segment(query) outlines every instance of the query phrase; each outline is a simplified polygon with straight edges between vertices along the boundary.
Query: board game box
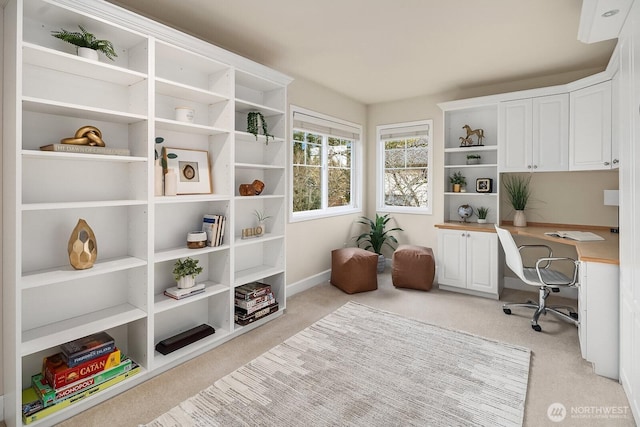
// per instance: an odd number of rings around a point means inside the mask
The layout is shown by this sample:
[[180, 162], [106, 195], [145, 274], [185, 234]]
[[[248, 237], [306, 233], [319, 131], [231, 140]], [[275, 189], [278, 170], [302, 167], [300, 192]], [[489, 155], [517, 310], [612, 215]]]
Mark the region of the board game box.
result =
[[120, 363], [121, 357], [120, 350], [116, 349], [112, 352], [98, 357], [70, 368], [65, 363], [61, 353], [56, 354], [52, 356], [44, 358], [43, 365], [43, 374], [48, 384], [52, 387], [57, 389], [116, 366]]
[[262, 309], [254, 313], [247, 315], [236, 313], [235, 316], [235, 322], [239, 325], [243, 326], [247, 325], [273, 313], [278, 311], [278, 304], [277, 302], [272, 305], [268, 307]]
[[115, 348], [115, 342], [113, 338], [105, 332], [100, 332], [64, 344], [60, 346], [62, 356], [68, 367], [73, 367], [85, 362], [106, 354], [113, 352]]
[[258, 282], [252, 282], [235, 288], [235, 299], [246, 300], [250, 300], [260, 296], [265, 295], [271, 292], [271, 287], [270, 285]]

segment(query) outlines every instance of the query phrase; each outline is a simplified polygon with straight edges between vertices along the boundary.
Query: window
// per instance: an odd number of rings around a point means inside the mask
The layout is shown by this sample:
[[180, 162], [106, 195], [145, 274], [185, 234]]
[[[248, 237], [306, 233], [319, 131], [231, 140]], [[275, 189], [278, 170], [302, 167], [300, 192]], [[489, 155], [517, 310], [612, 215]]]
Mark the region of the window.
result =
[[377, 207], [379, 211], [390, 212], [421, 213], [432, 214], [432, 165], [433, 151], [432, 132], [433, 120], [424, 120], [420, 121], [377, 126], [378, 158]]
[[292, 120], [291, 157], [292, 161], [291, 178], [291, 220], [294, 221], [350, 213], [360, 210], [361, 203], [360, 194], [359, 160], [361, 126], [297, 107], [292, 106]]

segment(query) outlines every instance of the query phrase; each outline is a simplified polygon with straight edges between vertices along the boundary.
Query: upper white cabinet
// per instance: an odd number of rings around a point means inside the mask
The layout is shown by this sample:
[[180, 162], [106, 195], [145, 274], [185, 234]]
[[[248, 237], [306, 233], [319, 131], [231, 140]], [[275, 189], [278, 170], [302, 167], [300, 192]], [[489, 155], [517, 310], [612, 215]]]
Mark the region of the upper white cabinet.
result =
[[500, 172], [564, 171], [568, 170], [569, 112], [569, 94], [560, 94], [548, 96], [502, 102], [499, 106], [499, 117], [498, 156]]
[[570, 93], [570, 170], [589, 170], [612, 169], [612, 92], [611, 81], [606, 81]]

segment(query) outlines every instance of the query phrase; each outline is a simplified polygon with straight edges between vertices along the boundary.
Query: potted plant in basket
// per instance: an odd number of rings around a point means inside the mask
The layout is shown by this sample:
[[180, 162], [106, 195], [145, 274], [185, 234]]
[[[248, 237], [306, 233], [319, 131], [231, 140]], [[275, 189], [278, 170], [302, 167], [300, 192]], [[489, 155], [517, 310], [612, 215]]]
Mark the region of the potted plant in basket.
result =
[[177, 288], [189, 288], [195, 286], [195, 277], [203, 271], [202, 267], [198, 266], [199, 260], [188, 257], [183, 260], [178, 259], [174, 265], [173, 276], [177, 283]]
[[257, 111], [253, 111], [248, 113], [247, 118], [247, 132], [253, 134], [257, 140], [260, 129], [261, 130], [266, 139], [266, 144], [268, 144], [269, 138], [274, 139], [273, 135], [269, 134], [268, 125], [262, 113]]
[[453, 186], [453, 192], [460, 192], [462, 186], [466, 185], [466, 179], [459, 170], [458, 172], [454, 172], [454, 174], [450, 176], [450, 182]]
[[474, 165], [479, 164], [481, 159], [481, 155], [477, 154], [468, 154], [466, 157], [466, 161], [467, 165]]
[[52, 36], [59, 39], [76, 46], [78, 55], [78, 56], [98, 61], [98, 52], [102, 52], [109, 59], [113, 61], [117, 55], [111, 42], [107, 40], [98, 40], [93, 34], [88, 32], [83, 26], [79, 25], [80, 32], [73, 32], [63, 29], [59, 31], [52, 31]]
[[507, 197], [509, 202], [515, 211], [514, 219], [513, 222], [514, 226], [521, 226], [523, 227], [527, 225], [526, 218], [524, 211], [531, 193], [530, 186], [531, 174], [526, 178], [517, 174], [512, 176], [504, 176], [503, 183]]
[[386, 230], [387, 223], [391, 220], [390, 214], [386, 214], [381, 216], [377, 214], [375, 221], [363, 216], [357, 222], [365, 225], [369, 227], [368, 231], [356, 237], [358, 247], [375, 252], [378, 256], [378, 265], [377, 269], [378, 273], [384, 272], [385, 258], [382, 252], [382, 248], [385, 244], [395, 250], [394, 244], [398, 243], [396, 238], [389, 233], [396, 231], [403, 231], [402, 228], [396, 227]]
[[487, 222], [487, 216], [489, 211], [489, 207], [481, 207], [477, 208], [476, 213], [478, 217], [478, 223], [483, 224]]

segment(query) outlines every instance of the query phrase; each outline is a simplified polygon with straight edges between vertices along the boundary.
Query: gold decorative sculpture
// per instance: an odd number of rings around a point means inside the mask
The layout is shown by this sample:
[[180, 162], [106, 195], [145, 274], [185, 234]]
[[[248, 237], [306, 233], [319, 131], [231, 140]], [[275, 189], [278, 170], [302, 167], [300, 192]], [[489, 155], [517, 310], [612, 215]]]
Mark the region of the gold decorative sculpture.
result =
[[476, 135], [478, 141], [476, 145], [483, 145], [484, 133], [484, 129], [478, 129], [472, 130], [469, 125], [464, 125], [462, 128], [466, 130], [466, 138], [461, 138], [462, 143], [461, 146], [468, 145], [466, 146], [472, 145], [471, 135]]
[[239, 187], [239, 194], [242, 196], [247, 196], [260, 195], [266, 185], [262, 181], [258, 180], [254, 180], [252, 184], [241, 184]]
[[64, 144], [81, 145], [86, 145], [103, 147], [106, 145], [102, 139], [102, 135], [101, 131], [97, 128], [93, 126], [83, 126], [76, 131], [74, 137], [70, 138], [65, 138], [60, 141]]
[[77, 270], [82, 270], [91, 268], [94, 264], [97, 258], [97, 245], [95, 235], [93, 231], [84, 219], [79, 219], [77, 225], [73, 230], [69, 239], [68, 246], [69, 261], [72, 267]]

